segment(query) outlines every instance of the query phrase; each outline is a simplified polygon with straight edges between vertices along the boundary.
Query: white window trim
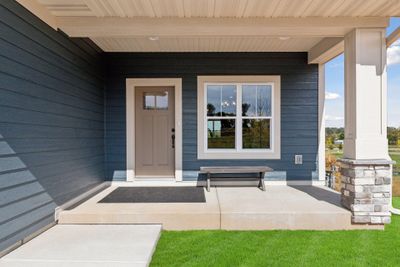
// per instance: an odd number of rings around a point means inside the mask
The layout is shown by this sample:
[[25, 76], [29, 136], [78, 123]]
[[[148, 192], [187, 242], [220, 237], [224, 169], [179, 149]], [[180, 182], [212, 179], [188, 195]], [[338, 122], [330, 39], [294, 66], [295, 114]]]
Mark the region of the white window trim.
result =
[[[281, 147], [280, 119], [281, 115], [280, 112], [281, 106], [280, 101], [281, 97], [280, 76], [271, 76], [198, 76], [197, 97], [197, 153], [198, 159], [280, 159], [281, 155]], [[256, 84], [264, 84], [273, 85], [272, 96], [272, 114], [271, 125], [272, 129], [271, 138], [271, 149], [242, 149], [238, 150], [224, 149], [207, 149], [207, 133], [206, 86], [208, 84], [219, 84], [217, 83], [230, 84]], [[239, 134], [239, 138], [236, 138], [236, 147], [241, 144], [241, 137]], [[237, 128], [241, 129], [241, 125], [238, 126], [238, 117], [235, 116]], [[239, 96], [237, 106], [241, 106], [241, 99]], [[240, 90], [241, 86], [236, 89]]]

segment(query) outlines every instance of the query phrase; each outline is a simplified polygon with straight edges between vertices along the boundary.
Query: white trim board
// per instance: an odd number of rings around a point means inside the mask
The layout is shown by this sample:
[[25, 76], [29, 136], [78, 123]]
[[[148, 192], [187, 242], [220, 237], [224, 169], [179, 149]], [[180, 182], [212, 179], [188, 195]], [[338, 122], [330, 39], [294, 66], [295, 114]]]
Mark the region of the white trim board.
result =
[[135, 181], [135, 87], [142, 86], [173, 86], [175, 91], [175, 165], [175, 181], [182, 181], [182, 78], [128, 78], [126, 81], [126, 126], [127, 162], [127, 181]]
[[162, 18], [134, 17], [129, 18], [113, 17], [100, 17], [77, 16], [73, 17], [57, 17], [59, 27], [71, 37], [122, 37], [155, 36], [165, 37], [170, 36], [180, 37], [209, 36], [227, 37], [232, 36], [269, 36], [273, 37], [286, 36], [321, 37], [342, 37], [352, 29], [357, 28], [387, 27], [389, 20], [387, 17], [337, 17], [321, 18], [315, 17], [295, 18], [291, 17], [281, 18], [185, 18], [164, 17]]
[[318, 156], [317, 160], [319, 161], [317, 163], [318, 179], [324, 182], [325, 178], [326, 167], [325, 164], [325, 141], [326, 137], [325, 132], [325, 78], [325, 64], [321, 62], [318, 66], [318, 124]]
[[[175, 187], [186, 186], [192, 186], [205, 185], [207, 181], [183, 181], [177, 182], [172, 180], [166, 181], [161, 179], [159, 180], [154, 180], [144, 181], [146, 180], [138, 181], [136, 180], [132, 182], [128, 182], [120, 181], [111, 182], [111, 186], [126, 187], [141, 187], [141, 186], [145, 187], [158, 186], [162, 187], [163, 186], [167, 187], [171, 186]], [[269, 181], [265, 180], [265, 185], [272, 186], [297, 186], [295, 185], [303, 186], [307, 185], [318, 186], [325, 186], [325, 181], [313, 180], [299, 180], [289, 181], [285, 180], [277, 181]], [[251, 181], [247, 182], [248, 181], [233, 181], [235, 182], [229, 181], [212, 181], [213, 185], [241, 185], [245, 186], [255, 184]]]

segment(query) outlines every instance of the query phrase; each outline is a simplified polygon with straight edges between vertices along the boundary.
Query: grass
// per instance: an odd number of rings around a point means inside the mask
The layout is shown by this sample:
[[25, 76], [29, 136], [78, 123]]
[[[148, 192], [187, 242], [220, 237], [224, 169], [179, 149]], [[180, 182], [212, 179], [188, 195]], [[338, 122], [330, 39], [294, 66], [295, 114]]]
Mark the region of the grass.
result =
[[[151, 266], [400, 266], [400, 216], [392, 216], [392, 224], [386, 226], [385, 231], [296, 231], [179, 231], [163, 231], [153, 258]], [[400, 198], [395, 198], [393, 204], [400, 208]]]

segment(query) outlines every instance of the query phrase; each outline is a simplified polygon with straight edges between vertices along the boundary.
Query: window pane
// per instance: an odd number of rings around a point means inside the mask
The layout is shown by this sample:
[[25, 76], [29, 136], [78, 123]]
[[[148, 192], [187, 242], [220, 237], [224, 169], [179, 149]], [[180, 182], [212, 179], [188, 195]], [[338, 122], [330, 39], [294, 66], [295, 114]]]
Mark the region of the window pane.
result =
[[167, 110], [168, 108], [168, 91], [163, 91], [165, 92], [160, 92], [160, 93], [156, 95], [156, 105], [157, 109]]
[[148, 109], [147, 110], [151, 109], [155, 109], [155, 96], [151, 93], [144, 93], [143, 98], [144, 96], [144, 109]]
[[207, 119], [208, 135], [208, 149], [228, 149], [235, 148], [235, 119]]
[[207, 85], [207, 116], [236, 116], [236, 85]]
[[270, 119], [243, 119], [242, 129], [243, 133], [242, 138], [242, 145], [243, 149], [270, 149]]
[[254, 117], [263, 116], [271, 116], [271, 97], [272, 89], [270, 85], [243, 85], [242, 90], [242, 116]]
[[144, 100], [144, 109], [149, 110], [155, 110], [153, 109], [162, 110], [167, 110], [168, 108], [168, 91], [163, 91], [165, 92], [146, 92], [143, 94]]

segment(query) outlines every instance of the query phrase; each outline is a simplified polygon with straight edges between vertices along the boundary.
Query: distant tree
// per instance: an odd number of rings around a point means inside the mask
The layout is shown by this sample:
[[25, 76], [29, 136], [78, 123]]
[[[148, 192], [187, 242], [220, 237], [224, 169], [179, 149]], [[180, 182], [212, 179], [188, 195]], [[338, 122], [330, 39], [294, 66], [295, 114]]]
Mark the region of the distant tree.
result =
[[387, 135], [388, 141], [390, 145], [397, 145], [399, 140], [400, 140], [400, 128], [390, 127], [388, 127], [387, 130]]

